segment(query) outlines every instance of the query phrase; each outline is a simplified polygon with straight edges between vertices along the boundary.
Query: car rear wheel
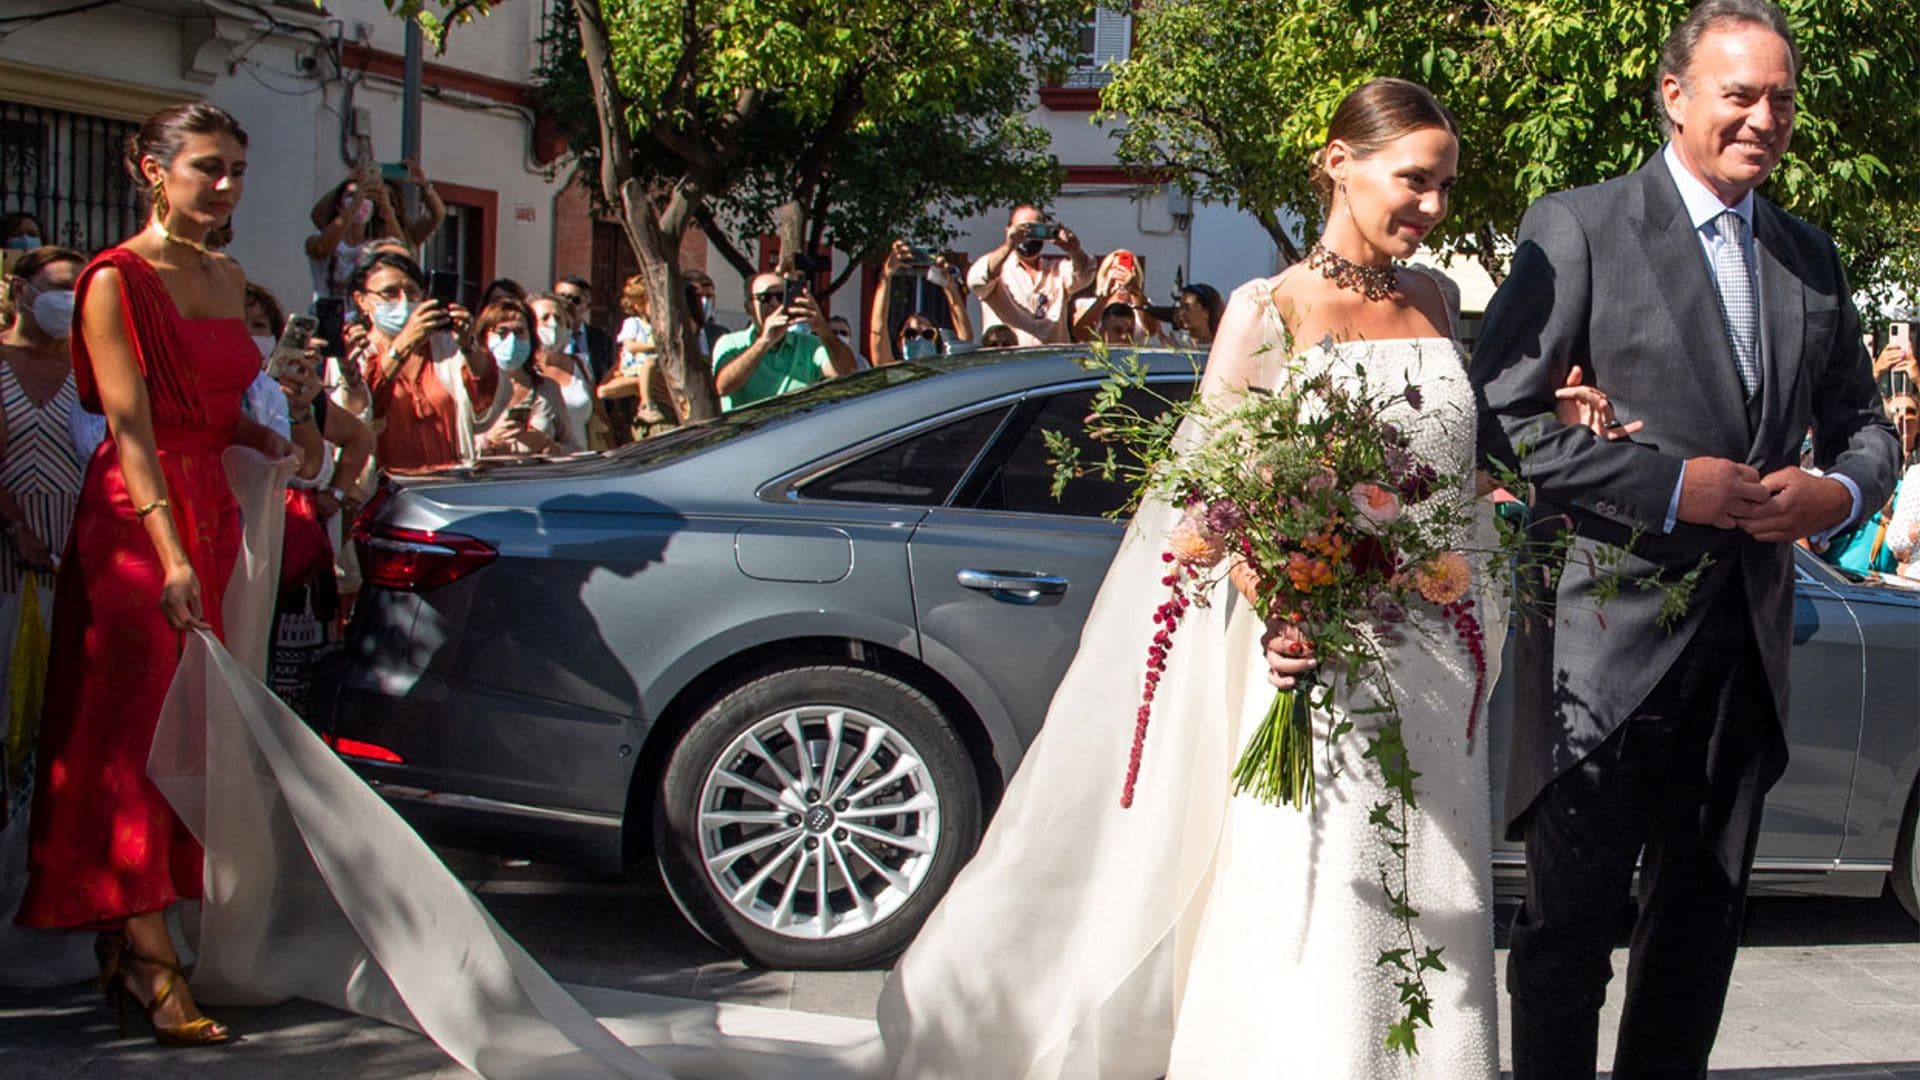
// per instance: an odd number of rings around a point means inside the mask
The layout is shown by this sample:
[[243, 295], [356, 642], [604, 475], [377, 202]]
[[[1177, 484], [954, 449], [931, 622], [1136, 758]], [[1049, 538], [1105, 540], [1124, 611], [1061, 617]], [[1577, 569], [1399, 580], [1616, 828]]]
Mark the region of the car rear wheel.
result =
[[1920, 783], [1916, 783], [1915, 791], [1910, 795], [1905, 821], [1897, 845], [1891, 878], [1893, 891], [1909, 915], [1916, 920], [1920, 920]]
[[843, 968], [873, 965], [903, 950], [979, 841], [982, 799], [968, 754], [933, 700], [903, 680], [868, 668], [811, 666], [764, 675], [729, 691], [695, 720], [671, 755], [655, 808], [655, 848], [663, 877], [678, 906], [707, 937], [757, 963], [771, 968]]

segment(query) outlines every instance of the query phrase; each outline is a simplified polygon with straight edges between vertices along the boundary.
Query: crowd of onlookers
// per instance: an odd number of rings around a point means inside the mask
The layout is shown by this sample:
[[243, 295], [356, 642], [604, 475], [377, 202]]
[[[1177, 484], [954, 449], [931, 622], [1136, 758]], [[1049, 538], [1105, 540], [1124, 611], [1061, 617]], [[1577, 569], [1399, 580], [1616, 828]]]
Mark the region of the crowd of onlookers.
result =
[[[305, 249], [312, 294], [293, 306], [257, 283], [246, 287], [246, 322], [263, 364], [245, 399], [244, 414], [299, 448], [301, 464], [287, 495], [287, 544], [270, 682], [299, 709], [313, 664], [333, 640], [360, 580], [344, 525], [371, 495], [380, 473], [457, 466], [490, 457], [548, 455], [608, 449], [676, 427], [683, 413], [662, 365], [655, 297], [640, 274], [622, 283], [614, 333], [592, 324], [593, 284], [569, 275], [538, 292], [505, 277], [488, 283], [464, 306], [455, 274], [423, 268], [420, 251], [445, 220], [446, 209], [431, 180], [412, 162], [355, 171], [313, 204]], [[1126, 249], [1093, 258], [1072, 229], [1024, 205], [1011, 213], [1002, 244], [969, 264], [954, 254], [896, 240], [882, 260], [862, 342], [844, 315], [827, 316], [806, 275], [760, 274], [748, 282], [746, 327], [728, 328], [714, 318], [714, 280], [696, 268], [683, 269], [686, 336], [713, 377], [723, 411], [875, 366], [1012, 346], [1100, 341], [1110, 346], [1208, 347], [1225, 305], [1216, 289], [1187, 284], [1170, 306], [1149, 305], [1143, 262]], [[0, 317], [0, 598], [17, 605], [23, 576], [55, 567], [89, 458], [109, 435], [106, 420], [78, 403], [69, 351], [75, 284], [91, 254], [53, 245], [32, 214], [0, 216], [0, 240], [7, 258]], [[206, 241], [215, 250], [232, 238], [220, 227]], [[15, 625], [10, 609], [0, 611], [0, 629]], [[979, 301], [978, 334], [968, 299]]]

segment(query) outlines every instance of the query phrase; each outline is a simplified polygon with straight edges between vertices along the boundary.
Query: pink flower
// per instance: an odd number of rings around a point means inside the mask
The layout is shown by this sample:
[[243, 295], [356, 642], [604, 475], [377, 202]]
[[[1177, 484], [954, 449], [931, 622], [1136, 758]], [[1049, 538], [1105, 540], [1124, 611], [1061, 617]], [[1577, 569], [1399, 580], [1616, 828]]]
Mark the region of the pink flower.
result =
[[1471, 583], [1471, 569], [1465, 556], [1457, 552], [1444, 552], [1416, 570], [1414, 575], [1417, 588], [1421, 595], [1431, 603], [1443, 606], [1457, 602], [1466, 593]]
[[1207, 529], [1203, 520], [1193, 514], [1182, 519], [1169, 535], [1168, 548], [1178, 562], [1184, 565], [1210, 567], [1218, 564], [1225, 554], [1225, 545]]
[[1401, 515], [1401, 505], [1399, 497], [1392, 491], [1380, 485], [1369, 482], [1360, 482], [1351, 488], [1349, 494], [1359, 518], [1358, 524], [1363, 530], [1371, 532], [1391, 524]]

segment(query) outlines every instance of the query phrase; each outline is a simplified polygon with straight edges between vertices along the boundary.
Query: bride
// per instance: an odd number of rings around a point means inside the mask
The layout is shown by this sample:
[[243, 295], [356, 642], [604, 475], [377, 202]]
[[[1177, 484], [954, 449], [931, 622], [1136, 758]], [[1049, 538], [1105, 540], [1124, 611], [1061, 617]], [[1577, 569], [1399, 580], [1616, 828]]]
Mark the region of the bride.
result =
[[[1419, 615], [1387, 659], [1417, 780], [1419, 807], [1409, 830], [1408, 878], [1423, 946], [1441, 947], [1447, 970], [1428, 974], [1434, 1010], [1413, 1058], [1382, 1044], [1400, 1004], [1375, 959], [1398, 938], [1378, 877], [1382, 848], [1366, 818], [1382, 785], [1360, 753], [1367, 717], [1341, 743], [1338, 777], [1316, 753], [1317, 796], [1307, 813], [1232, 794], [1229, 770], [1275, 691], [1314, 667], [1310, 645], [1288, 626], [1262, 623], [1229, 583], [1187, 617], [1159, 684], [1156, 719], [1130, 809], [1119, 798], [1165, 542], [1180, 510], [1151, 502], [1136, 515], [1086, 624], [1079, 652], [980, 849], [898, 964], [881, 995], [876, 1035], [837, 1044], [728, 1034], [710, 1011], [566, 994], [513, 942], [395, 814], [231, 657], [208, 640], [190, 640], [149, 765], [206, 848], [208, 887], [193, 991], [201, 1000], [256, 1004], [296, 994], [424, 1031], [464, 1065], [487, 1076], [925, 1077], [1038, 1078], [1496, 1076], [1497, 1052], [1490, 895], [1488, 746], [1466, 735], [1476, 677], [1451, 629]], [[1297, 359], [1307, 367], [1419, 385], [1424, 407], [1403, 417], [1419, 455], [1464, 483], [1471, 477], [1475, 407], [1439, 288], [1422, 272], [1397, 268], [1445, 214], [1459, 153], [1454, 120], [1425, 88], [1384, 78], [1359, 87], [1339, 105], [1314, 169], [1328, 224], [1305, 263], [1236, 289], [1211, 351], [1201, 393], [1223, 400], [1285, 378], [1293, 341], [1320, 342]], [[1572, 375], [1561, 397], [1578, 419], [1617, 438], [1604, 398]], [[1488, 640], [1504, 640], [1504, 600], [1482, 564], [1476, 597]], [[1486, 537], [1460, 537], [1463, 548], [1486, 549]]]

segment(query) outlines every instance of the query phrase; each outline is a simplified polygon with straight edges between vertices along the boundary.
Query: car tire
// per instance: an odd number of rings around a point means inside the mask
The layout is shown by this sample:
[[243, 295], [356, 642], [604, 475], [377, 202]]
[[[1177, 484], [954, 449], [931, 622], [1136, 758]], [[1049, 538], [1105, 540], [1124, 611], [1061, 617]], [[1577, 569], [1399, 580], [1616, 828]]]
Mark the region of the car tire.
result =
[[[979, 842], [982, 812], [980, 789], [970, 756], [931, 697], [894, 675], [846, 665], [796, 667], [760, 676], [723, 693], [683, 734], [668, 760], [653, 814], [656, 858], [668, 890], [684, 914], [708, 939], [754, 963], [774, 969], [860, 968], [877, 965], [903, 950]], [[808, 750], [803, 767], [796, 748]]]
[[1920, 922], [1920, 782], [1909, 797], [1905, 819], [1897, 843], [1890, 883], [1896, 896], [1910, 917]]

